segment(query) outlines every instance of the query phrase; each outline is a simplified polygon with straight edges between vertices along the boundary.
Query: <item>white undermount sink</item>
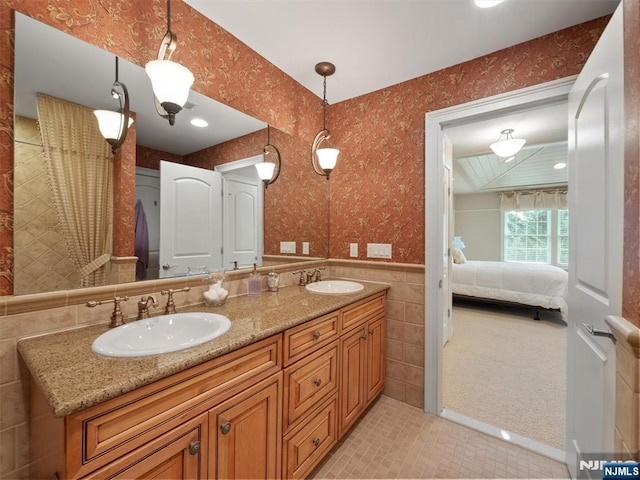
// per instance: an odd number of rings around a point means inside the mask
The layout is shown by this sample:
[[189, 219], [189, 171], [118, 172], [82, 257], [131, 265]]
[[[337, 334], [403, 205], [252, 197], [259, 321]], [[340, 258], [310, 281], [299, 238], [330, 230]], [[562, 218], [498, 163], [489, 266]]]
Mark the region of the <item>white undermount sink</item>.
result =
[[93, 351], [99, 354], [111, 357], [136, 357], [147, 356], [177, 351], [189, 348], [217, 338], [229, 330], [231, 323], [227, 317], [213, 313], [206, 313], [195, 312], [191, 313], [180, 313], [164, 315], [136, 321], [109, 330], [98, 337], [92, 344]]
[[307, 284], [306, 289], [311, 292], [321, 294], [349, 294], [358, 292], [364, 289], [363, 285], [357, 282], [342, 280], [323, 280], [316, 282]]

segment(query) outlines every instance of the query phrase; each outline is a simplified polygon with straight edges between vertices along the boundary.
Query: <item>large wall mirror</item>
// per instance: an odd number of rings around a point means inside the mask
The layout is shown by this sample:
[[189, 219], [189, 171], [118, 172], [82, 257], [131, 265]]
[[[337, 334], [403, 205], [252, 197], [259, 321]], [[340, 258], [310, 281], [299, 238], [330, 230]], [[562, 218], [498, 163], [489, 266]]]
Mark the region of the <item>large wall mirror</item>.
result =
[[[36, 94], [41, 93], [93, 109], [117, 110], [117, 103], [108, 94], [115, 77], [115, 55], [17, 12], [16, 12], [14, 188], [14, 293], [18, 295], [82, 287], [67, 254], [67, 246], [58, 224], [55, 209], [49, 199], [49, 182], [37, 119]], [[198, 93], [196, 80], [184, 110], [177, 115], [174, 127], [156, 113], [150, 83], [142, 67], [119, 58], [119, 80], [127, 85], [135, 119], [136, 165], [144, 185], [144, 176], [158, 170], [161, 160], [213, 170], [218, 167], [229, 175], [251, 176], [254, 169], [245, 167], [261, 154], [267, 139], [266, 124]], [[268, 263], [293, 261], [302, 258], [326, 258], [328, 254], [328, 182], [314, 174], [308, 162], [309, 146], [301, 139], [271, 128], [270, 141], [279, 148], [282, 158], [282, 170], [277, 182], [263, 192], [263, 186], [257, 181], [263, 212], [259, 264], [267, 257]], [[280, 242], [296, 242], [298, 250], [293, 257], [280, 256]], [[208, 121], [208, 128], [193, 127], [190, 122], [194, 117]], [[306, 241], [311, 247], [307, 254], [300, 250]], [[241, 167], [235, 172], [228, 167], [235, 162]], [[157, 273], [151, 272], [144, 280], [157, 278]], [[190, 273], [185, 270], [174, 273], [178, 275]]]

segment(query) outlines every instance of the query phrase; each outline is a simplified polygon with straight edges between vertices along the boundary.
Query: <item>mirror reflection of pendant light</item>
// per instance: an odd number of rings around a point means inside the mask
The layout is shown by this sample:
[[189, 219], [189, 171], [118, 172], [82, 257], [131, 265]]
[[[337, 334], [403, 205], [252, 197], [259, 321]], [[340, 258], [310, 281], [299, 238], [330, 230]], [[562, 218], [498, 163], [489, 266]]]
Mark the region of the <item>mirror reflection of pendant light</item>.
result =
[[[513, 129], [506, 129], [501, 131], [501, 134], [497, 142], [490, 145], [490, 149], [499, 157], [510, 157], [518, 153], [527, 141], [524, 139], [514, 139], [512, 135], [514, 131]], [[501, 136], [505, 136], [504, 140]]]
[[267, 124], [267, 143], [264, 147], [263, 151], [264, 153], [263, 162], [255, 164], [259, 178], [263, 181], [266, 188], [277, 179], [280, 173], [281, 165], [281, 159], [280, 154], [277, 148], [270, 144], [270, 126]]
[[106, 110], [94, 110], [94, 114], [98, 121], [99, 130], [103, 136], [111, 146], [114, 154], [119, 147], [123, 144], [126, 138], [129, 128], [134, 120], [128, 116], [130, 112], [129, 105], [129, 98], [126, 86], [118, 80], [118, 56], [115, 59], [115, 80], [111, 87], [111, 96], [115, 99], [119, 99], [120, 109], [118, 112]]
[[177, 45], [177, 37], [171, 30], [171, 19], [170, 0], [167, 0], [167, 31], [160, 46], [157, 60], [149, 61], [144, 68], [151, 80], [156, 109], [160, 116], [168, 119], [171, 126], [175, 124], [175, 115], [182, 109], [188, 98], [190, 88], [194, 81], [194, 77], [190, 70], [183, 66], [170, 60], [171, 56]]
[[335, 66], [328, 62], [320, 62], [315, 67], [315, 72], [322, 76], [324, 80], [323, 103], [323, 129], [318, 132], [315, 137], [312, 144], [311, 159], [313, 169], [317, 174], [325, 176], [328, 181], [330, 172], [335, 168], [340, 150], [333, 148], [319, 148], [322, 142], [329, 139], [331, 135], [329, 131], [326, 127], [326, 107], [328, 104], [326, 98], [326, 77], [335, 73]]
[[475, 5], [479, 7], [480, 8], [490, 8], [496, 6], [504, 1], [505, 0], [474, 0]]

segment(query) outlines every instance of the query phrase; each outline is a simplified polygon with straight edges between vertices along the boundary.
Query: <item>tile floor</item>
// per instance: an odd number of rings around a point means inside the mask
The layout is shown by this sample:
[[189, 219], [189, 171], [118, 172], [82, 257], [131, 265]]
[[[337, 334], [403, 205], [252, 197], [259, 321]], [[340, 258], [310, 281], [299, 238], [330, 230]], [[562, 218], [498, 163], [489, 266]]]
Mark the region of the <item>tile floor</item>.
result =
[[429, 416], [419, 409], [382, 395], [345, 438], [329, 454], [309, 477], [316, 479], [396, 479], [527, 478], [570, 478], [564, 464], [441, 418]]

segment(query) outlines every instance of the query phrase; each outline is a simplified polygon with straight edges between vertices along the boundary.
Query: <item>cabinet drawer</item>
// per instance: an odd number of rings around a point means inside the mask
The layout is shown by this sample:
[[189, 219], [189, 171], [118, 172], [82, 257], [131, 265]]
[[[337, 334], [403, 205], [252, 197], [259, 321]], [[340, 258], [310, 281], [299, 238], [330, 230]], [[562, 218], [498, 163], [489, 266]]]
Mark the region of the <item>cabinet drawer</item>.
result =
[[301, 358], [326, 345], [338, 337], [338, 324], [339, 312], [333, 312], [329, 314], [289, 329], [284, 334], [284, 366], [287, 366]]
[[292, 479], [304, 479], [319, 462], [331, 449], [337, 442], [337, 402], [336, 395], [333, 395], [330, 400], [311, 415], [288, 435], [283, 440], [283, 478]]
[[229, 398], [247, 387], [281, 370], [281, 335], [276, 335], [209, 361], [68, 417], [67, 430], [72, 445], [79, 445], [83, 447], [66, 452], [71, 475], [92, 470], [117, 458], [121, 455], [146, 443], [214, 405]]
[[384, 313], [385, 305], [385, 294], [383, 293], [372, 298], [366, 299], [349, 306], [342, 309], [341, 322], [342, 333], [360, 325], [364, 322], [376, 316], [380, 313]]
[[333, 343], [307, 358], [284, 370], [285, 396], [284, 400], [283, 423], [285, 431], [312, 408], [337, 391], [338, 385], [338, 342], [334, 341]]

